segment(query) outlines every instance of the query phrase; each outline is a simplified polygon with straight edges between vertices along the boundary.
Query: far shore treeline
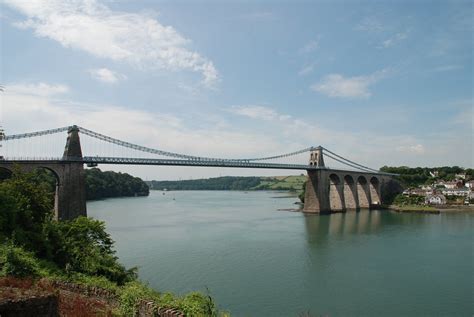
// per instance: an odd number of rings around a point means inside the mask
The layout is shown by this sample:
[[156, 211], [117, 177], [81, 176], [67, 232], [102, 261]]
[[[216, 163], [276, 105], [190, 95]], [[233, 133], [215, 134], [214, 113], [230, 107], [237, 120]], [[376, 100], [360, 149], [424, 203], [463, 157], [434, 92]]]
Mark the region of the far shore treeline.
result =
[[385, 166], [380, 169], [383, 172], [399, 174], [396, 178], [401, 182], [404, 187], [416, 187], [422, 185], [431, 185], [435, 181], [439, 179], [450, 181], [456, 179], [456, 175], [465, 174], [467, 179], [474, 179], [474, 169], [470, 168], [464, 168], [456, 166], [450, 167], [446, 166], [442, 167], [420, 167], [412, 168], [404, 166], [394, 167]]
[[149, 187], [141, 178], [130, 175], [131, 174], [109, 171], [101, 171], [99, 168], [85, 169], [86, 177], [86, 196], [87, 200], [93, 200], [105, 198], [118, 197], [143, 196], [149, 196]]
[[[94, 200], [107, 198], [120, 197], [147, 196], [149, 195], [149, 186], [141, 179], [125, 173], [110, 171], [101, 171], [99, 168], [85, 169], [86, 200]], [[49, 192], [55, 192], [56, 179], [53, 173], [46, 169], [37, 169], [31, 176], [39, 183], [45, 184]]]
[[258, 177], [258, 176], [243, 177], [237, 176], [230, 176], [202, 179], [189, 180], [167, 181], [148, 181], [147, 183], [152, 190], [278, 190], [301, 191], [303, 185], [306, 179], [306, 175], [292, 176]]

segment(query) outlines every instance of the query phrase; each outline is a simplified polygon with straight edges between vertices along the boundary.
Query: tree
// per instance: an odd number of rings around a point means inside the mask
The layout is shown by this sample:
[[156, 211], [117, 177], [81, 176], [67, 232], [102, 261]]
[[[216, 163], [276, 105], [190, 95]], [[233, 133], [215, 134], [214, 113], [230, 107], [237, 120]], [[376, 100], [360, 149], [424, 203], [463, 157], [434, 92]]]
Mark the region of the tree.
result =
[[[136, 269], [126, 270], [118, 261], [113, 248], [113, 241], [105, 229], [105, 224], [100, 221], [84, 217], [80, 217], [70, 221], [58, 222], [53, 220], [53, 205], [47, 183], [39, 183], [36, 173], [23, 174], [16, 170], [10, 179], [0, 182], [0, 236], [3, 245], [8, 242], [20, 247], [27, 252], [31, 252], [40, 259], [52, 262], [61, 270], [71, 273], [80, 273], [97, 276], [102, 276], [121, 285], [136, 278]], [[8, 251], [5, 262], [2, 267], [12, 264], [15, 269], [25, 256], [16, 257], [16, 253]]]

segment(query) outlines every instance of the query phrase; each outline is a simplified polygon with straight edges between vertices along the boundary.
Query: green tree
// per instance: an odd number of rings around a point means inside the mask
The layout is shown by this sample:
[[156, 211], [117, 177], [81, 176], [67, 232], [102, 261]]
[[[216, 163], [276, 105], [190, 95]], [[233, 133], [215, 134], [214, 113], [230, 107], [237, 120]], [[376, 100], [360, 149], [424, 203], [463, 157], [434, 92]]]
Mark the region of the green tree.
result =
[[[113, 249], [113, 241], [107, 233], [103, 222], [83, 217], [71, 221], [57, 222], [52, 219], [53, 207], [48, 185], [42, 185], [37, 183], [36, 173], [25, 174], [15, 171], [11, 179], [0, 182], [0, 224], [2, 243], [9, 241], [27, 251], [32, 252], [39, 258], [53, 262], [59, 269], [74, 273], [83, 273], [88, 275], [103, 276], [116, 283], [123, 284], [136, 278], [135, 269], [127, 270], [118, 262]], [[9, 252], [8, 262], [16, 268], [18, 260], [26, 257], [15, 257], [15, 253]]]
[[1, 235], [3, 239], [10, 239], [15, 243], [24, 247], [29, 250], [44, 250], [43, 228], [45, 223], [52, 220], [53, 200], [52, 195], [42, 186], [32, 180], [34, 174], [21, 174], [17, 169], [13, 174], [12, 178], [0, 182], [0, 223]]

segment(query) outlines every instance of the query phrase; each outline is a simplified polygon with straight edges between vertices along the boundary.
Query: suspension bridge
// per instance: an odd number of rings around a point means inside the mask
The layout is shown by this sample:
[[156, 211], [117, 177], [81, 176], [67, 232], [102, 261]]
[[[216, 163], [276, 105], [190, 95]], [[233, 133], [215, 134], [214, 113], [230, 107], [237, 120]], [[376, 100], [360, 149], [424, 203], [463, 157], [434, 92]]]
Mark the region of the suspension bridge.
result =
[[[393, 174], [384, 173], [352, 161], [321, 146], [305, 148], [297, 151], [276, 155], [246, 158], [220, 158], [186, 154], [167, 151], [139, 145], [124, 141], [74, 125], [60, 128], [21, 134], [7, 135], [0, 133], [0, 168], [10, 172], [16, 167], [24, 171], [29, 171], [39, 168], [45, 168], [53, 172], [57, 180], [55, 200], [55, 213], [58, 220], [73, 219], [80, 215], [86, 215], [84, 165], [93, 167], [99, 164], [179, 166], [241, 168], [297, 170], [306, 170], [308, 174], [304, 210], [308, 212], [331, 212], [370, 207], [381, 203], [381, 193], [385, 184], [390, 182]], [[330, 167], [325, 164], [325, 159], [337, 163], [340, 167]], [[67, 132], [66, 146], [64, 147], [64, 136]]]

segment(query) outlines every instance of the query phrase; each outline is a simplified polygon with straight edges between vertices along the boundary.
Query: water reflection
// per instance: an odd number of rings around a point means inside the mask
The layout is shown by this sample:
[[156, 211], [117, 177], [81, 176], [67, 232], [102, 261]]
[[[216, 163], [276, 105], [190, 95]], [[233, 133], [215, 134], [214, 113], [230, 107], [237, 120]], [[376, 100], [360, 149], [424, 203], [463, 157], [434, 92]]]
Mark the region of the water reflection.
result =
[[356, 212], [337, 213], [328, 215], [317, 215], [305, 214], [304, 220], [305, 224], [307, 241], [311, 244], [321, 244], [330, 239], [341, 238], [347, 238], [352, 235], [374, 234], [378, 234], [395, 226], [400, 226], [411, 225], [415, 228], [427, 222], [436, 220], [440, 215], [406, 214], [401, 214], [386, 210], [363, 210]]

